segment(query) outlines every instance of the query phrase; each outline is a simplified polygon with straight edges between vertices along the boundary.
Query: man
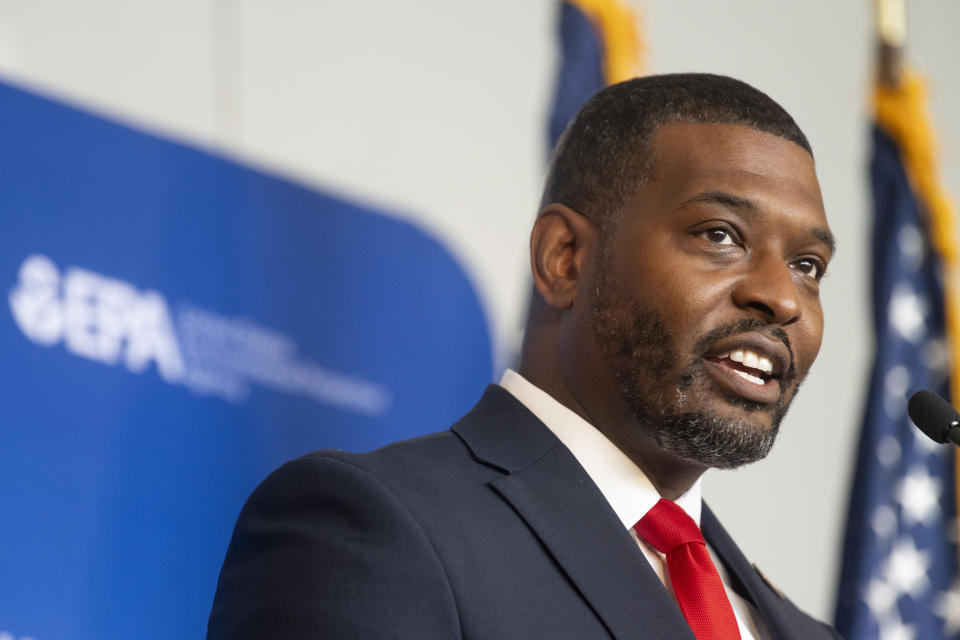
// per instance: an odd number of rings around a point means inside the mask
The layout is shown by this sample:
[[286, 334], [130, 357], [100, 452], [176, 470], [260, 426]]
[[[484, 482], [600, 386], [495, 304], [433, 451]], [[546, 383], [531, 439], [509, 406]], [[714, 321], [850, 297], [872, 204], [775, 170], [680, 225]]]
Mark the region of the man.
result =
[[[837, 638], [829, 628], [807, 617], [769, 586], [748, 562], [700, 499], [700, 476], [709, 467], [732, 468], [761, 458], [769, 451], [787, 407], [818, 352], [823, 324], [818, 285], [833, 251], [809, 144], [790, 116], [769, 97], [737, 80], [702, 73], [639, 78], [606, 89], [586, 104], [557, 146], [530, 244], [534, 292], [519, 372], [509, 371], [452, 430], [362, 454], [318, 451], [281, 467], [254, 492], [240, 516], [224, 565], [208, 629], [210, 638], [787, 638]], [[666, 540], [679, 530], [691, 539]], [[696, 524], [702, 526], [712, 558], [704, 545]]]

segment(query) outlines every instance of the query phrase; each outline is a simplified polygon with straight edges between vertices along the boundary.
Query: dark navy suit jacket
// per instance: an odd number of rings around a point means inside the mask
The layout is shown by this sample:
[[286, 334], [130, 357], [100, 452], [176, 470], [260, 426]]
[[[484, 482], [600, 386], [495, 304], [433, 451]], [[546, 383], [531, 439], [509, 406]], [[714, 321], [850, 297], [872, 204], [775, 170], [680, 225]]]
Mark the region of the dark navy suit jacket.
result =
[[[543, 639], [644, 638], [695, 640], [678, 608], [617, 516], [569, 450], [529, 411], [501, 387], [490, 386], [476, 407], [448, 431], [396, 444], [363, 455], [321, 450], [290, 462], [273, 473], [254, 492], [241, 512], [227, 553], [209, 621], [208, 638], [290, 638]], [[839, 637], [829, 628], [805, 615], [768, 585], [736, 546], [706, 506], [701, 517], [704, 534], [727, 568], [734, 587], [758, 608], [774, 638], [805, 640]]]

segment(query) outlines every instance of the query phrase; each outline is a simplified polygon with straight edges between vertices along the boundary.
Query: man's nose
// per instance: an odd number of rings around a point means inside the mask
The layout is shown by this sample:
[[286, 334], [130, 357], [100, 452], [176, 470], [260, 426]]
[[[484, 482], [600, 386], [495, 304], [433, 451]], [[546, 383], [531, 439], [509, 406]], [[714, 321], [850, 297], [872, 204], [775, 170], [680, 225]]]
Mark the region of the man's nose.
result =
[[789, 265], [780, 256], [769, 254], [751, 260], [748, 270], [738, 282], [733, 291], [733, 298], [736, 305], [749, 310], [766, 322], [781, 325], [787, 325], [799, 319], [801, 312], [801, 301], [795, 274]]

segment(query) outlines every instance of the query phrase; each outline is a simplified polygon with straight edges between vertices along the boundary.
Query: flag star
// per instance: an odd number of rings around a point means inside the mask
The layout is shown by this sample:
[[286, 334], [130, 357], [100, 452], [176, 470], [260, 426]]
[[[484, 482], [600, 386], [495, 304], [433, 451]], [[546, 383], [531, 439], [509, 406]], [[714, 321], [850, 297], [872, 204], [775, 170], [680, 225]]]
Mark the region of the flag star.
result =
[[885, 621], [880, 627], [879, 632], [879, 640], [915, 640], [916, 633], [913, 627], [905, 624], [898, 619]]
[[891, 419], [900, 420], [905, 414], [907, 400], [906, 396], [911, 384], [911, 378], [909, 370], [903, 364], [892, 367], [885, 373], [883, 386], [884, 390], [883, 401], [884, 410]]
[[925, 317], [927, 309], [926, 301], [908, 286], [899, 284], [893, 291], [888, 312], [892, 326], [904, 339], [916, 344], [922, 338], [925, 328]]
[[905, 520], [910, 524], [921, 523], [925, 525], [931, 525], [940, 515], [939, 498], [942, 491], [940, 481], [930, 475], [925, 465], [914, 465], [898, 484], [896, 491], [897, 500], [901, 505]]
[[941, 592], [934, 604], [933, 610], [936, 615], [944, 620], [944, 629], [945, 635], [953, 635], [960, 632], [960, 580], [956, 580], [949, 591]]
[[909, 224], [905, 224], [897, 231], [897, 245], [909, 268], [916, 271], [922, 264], [925, 253], [925, 245], [923, 233], [918, 229], [916, 225]]
[[895, 467], [900, 460], [902, 455], [900, 444], [895, 437], [888, 435], [881, 438], [878, 442], [876, 448], [876, 454], [879, 461], [884, 468], [891, 470]]
[[876, 507], [871, 517], [871, 527], [877, 537], [881, 539], [886, 539], [896, 532], [898, 525], [898, 521], [896, 512], [890, 505], [881, 504]]
[[889, 583], [878, 579], [872, 579], [866, 589], [864, 595], [863, 599], [870, 610], [874, 618], [878, 620], [886, 618], [893, 609], [896, 604], [898, 593]]
[[921, 352], [923, 363], [931, 373], [943, 380], [948, 376], [950, 368], [950, 353], [948, 344], [944, 336], [938, 335], [927, 340], [923, 346]]
[[895, 544], [887, 560], [884, 570], [884, 579], [901, 593], [910, 595], [917, 599], [929, 586], [929, 580], [927, 572], [931, 564], [931, 560], [929, 552], [918, 550], [912, 537], [903, 535]]

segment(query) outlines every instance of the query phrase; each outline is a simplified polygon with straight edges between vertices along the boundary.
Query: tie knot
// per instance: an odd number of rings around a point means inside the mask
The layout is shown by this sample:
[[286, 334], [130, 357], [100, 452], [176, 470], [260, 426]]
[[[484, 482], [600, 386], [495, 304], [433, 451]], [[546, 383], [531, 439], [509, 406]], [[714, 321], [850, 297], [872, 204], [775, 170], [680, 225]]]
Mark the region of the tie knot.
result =
[[701, 531], [692, 518], [680, 507], [673, 502], [661, 498], [634, 527], [637, 533], [661, 552], [666, 554], [683, 545], [690, 543], [698, 543], [705, 544]]

